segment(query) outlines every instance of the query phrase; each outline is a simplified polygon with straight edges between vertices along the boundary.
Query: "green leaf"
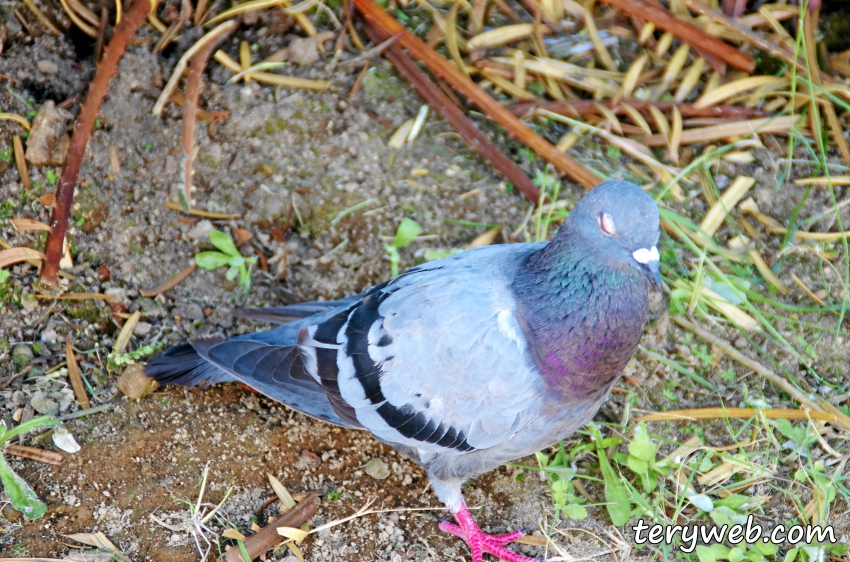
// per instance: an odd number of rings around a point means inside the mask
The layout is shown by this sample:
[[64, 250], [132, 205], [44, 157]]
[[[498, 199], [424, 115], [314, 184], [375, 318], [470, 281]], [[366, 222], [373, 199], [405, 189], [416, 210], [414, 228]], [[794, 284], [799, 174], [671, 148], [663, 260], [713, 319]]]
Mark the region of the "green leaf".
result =
[[233, 256], [229, 257], [228, 265], [235, 267], [241, 267], [245, 265], [246, 261], [245, 257], [241, 256]]
[[252, 560], [243, 542], [244, 541], [237, 541], [237, 544], [244, 561], [245, 562], [252, 562]]
[[641, 423], [635, 429], [634, 434], [634, 438], [628, 447], [630, 456], [634, 457], [647, 463], [653, 462], [656, 457], [656, 446], [650, 441], [645, 424]]
[[770, 556], [776, 554], [780, 548], [778, 546], [772, 543], [768, 542], [766, 543], [759, 540], [752, 544], [754, 548], [759, 551], [762, 555], [766, 556]]
[[606, 507], [613, 524], [618, 527], [626, 524], [631, 516], [630, 496], [626, 487], [618, 475], [610, 465], [603, 446], [604, 442], [598, 429], [590, 426], [591, 432], [597, 445], [597, 455], [601, 472], [605, 483], [604, 494], [607, 503]]
[[195, 257], [196, 266], [209, 270], [214, 270], [229, 264], [231, 256], [218, 252], [208, 251], [198, 253]]
[[746, 554], [741, 548], [737, 547], [733, 547], [729, 550], [728, 557], [729, 562], [740, 562], [746, 559]]
[[35, 493], [29, 485], [8, 466], [4, 456], [0, 452], [0, 482], [6, 495], [9, 499], [13, 508], [22, 512], [25, 517], [30, 520], [35, 520], [41, 517], [46, 513], [47, 505], [40, 501]]
[[697, 557], [700, 562], [716, 562], [716, 557], [714, 551], [710, 547], [702, 545], [696, 546], [696, 551]]
[[714, 501], [714, 505], [717, 507], [722, 507], [724, 506], [729, 508], [735, 510], [739, 509], [752, 499], [748, 497], [738, 494], [734, 494], [722, 499]]
[[228, 270], [226, 274], [226, 280], [231, 281], [235, 279], [239, 273], [240, 268], [237, 266], [231, 266]]
[[566, 517], [575, 520], [582, 520], [588, 517], [588, 513], [586, 508], [580, 505], [568, 504], [563, 507], [562, 511]]
[[21, 435], [45, 425], [49, 428], [52, 428], [62, 424], [59, 420], [49, 415], [45, 415], [34, 418], [15, 427], [7, 431], [5, 421], [0, 420], [0, 446], [15, 437]]
[[420, 225], [416, 222], [408, 218], [403, 218], [396, 233], [392, 246], [398, 249], [402, 248], [410, 244], [420, 232]]
[[795, 561], [800, 550], [799, 548], [793, 548], [788, 551], [784, 560], [784, 562], [793, 562]]
[[212, 244], [222, 252], [231, 256], [241, 256], [238, 250], [235, 246], [230, 238], [225, 234], [217, 230], [213, 230], [209, 233], [209, 237]]

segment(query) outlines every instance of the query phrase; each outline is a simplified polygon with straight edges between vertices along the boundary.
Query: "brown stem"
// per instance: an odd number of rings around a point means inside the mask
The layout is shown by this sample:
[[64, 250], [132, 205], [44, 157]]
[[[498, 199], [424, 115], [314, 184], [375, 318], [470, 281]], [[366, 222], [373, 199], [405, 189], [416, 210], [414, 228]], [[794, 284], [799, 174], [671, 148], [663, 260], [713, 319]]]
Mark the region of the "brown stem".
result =
[[[539, 190], [519, 168], [497, 148], [489, 140], [466, 116], [439, 87], [434, 84], [425, 74], [397, 45], [393, 44], [384, 51], [384, 55], [396, 69], [437, 112], [460, 134], [462, 138], [533, 203], [537, 203], [540, 196]], [[381, 31], [367, 24], [365, 31], [374, 44], [382, 42]]]
[[[292, 527], [297, 528], [314, 516], [321, 502], [318, 496], [310, 495], [280, 517], [267, 525], [246, 539], [243, 544], [252, 560], [264, 554], [269, 550], [278, 546], [286, 539], [276, 531], [278, 527]], [[243, 557], [238, 547], [230, 547], [225, 556], [225, 562], [243, 562]]]
[[383, 37], [400, 36], [393, 46], [399, 46], [408, 50], [413, 58], [420, 60], [439, 78], [443, 78], [446, 82], [465, 96], [488, 116], [505, 128], [512, 135], [557, 169], [588, 189], [599, 183], [600, 179], [576, 161], [559, 151], [550, 143], [535, 133], [519, 119], [495, 100], [460, 70], [402, 26], [398, 21], [371, 0], [353, 0], [354, 5], [369, 24], [380, 31]]
[[78, 175], [95, 119], [107, 90], [110, 79], [117, 69], [118, 64], [137, 29], [143, 22], [155, 0], [133, 0], [133, 4], [114, 33], [97, 68], [96, 74], [90, 85], [88, 94], [76, 122], [56, 192], [57, 202], [52, 214], [51, 223], [51, 230], [47, 238], [44, 264], [41, 272], [40, 281], [50, 286], [55, 286], [58, 281], [58, 265], [63, 253], [63, 243], [67, 230], [69, 217]]
[[696, 48], [709, 53], [733, 67], [748, 73], [752, 73], [756, 67], [753, 58], [734, 47], [708, 34], [694, 25], [675, 16], [660, 6], [649, 4], [641, 0], [602, 0], [602, 1], [623, 12], [653, 23], [659, 29], [669, 32], [681, 40]]
[[191, 60], [187, 71], [186, 90], [183, 108], [182, 131], [183, 165], [184, 186], [182, 206], [184, 211], [188, 211], [191, 205], [191, 196], [193, 180], [193, 165], [195, 154], [195, 135], [198, 110], [198, 102], [203, 74], [208, 60], [213, 50], [219, 42], [227, 34], [222, 34], [213, 40], [206, 43], [197, 51]]

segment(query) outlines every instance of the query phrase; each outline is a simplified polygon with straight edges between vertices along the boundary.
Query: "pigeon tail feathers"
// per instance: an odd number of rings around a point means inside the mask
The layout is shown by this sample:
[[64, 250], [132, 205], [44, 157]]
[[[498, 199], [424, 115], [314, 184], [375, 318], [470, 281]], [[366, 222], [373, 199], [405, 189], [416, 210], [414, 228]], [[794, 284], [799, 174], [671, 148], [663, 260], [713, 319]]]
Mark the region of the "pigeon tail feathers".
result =
[[170, 349], [147, 365], [144, 373], [161, 384], [169, 384], [188, 387], [198, 386], [206, 387], [212, 384], [235, 381], [235, 377], [206, 360], [206, 353], [211, 346], [226, 340], [225, 336], [217, 335], [194, 338]]

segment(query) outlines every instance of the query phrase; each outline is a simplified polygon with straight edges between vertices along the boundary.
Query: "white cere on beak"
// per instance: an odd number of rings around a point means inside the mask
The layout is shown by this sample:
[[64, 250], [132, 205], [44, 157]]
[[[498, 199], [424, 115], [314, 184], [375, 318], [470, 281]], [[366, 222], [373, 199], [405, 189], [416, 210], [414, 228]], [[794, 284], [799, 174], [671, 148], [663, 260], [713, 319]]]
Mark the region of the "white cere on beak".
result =
[[655, 262], [659, 261], [659, 253], [657, 247], [653, 246], [651, 249], [641, 248], [633, 252], [633, 257], [637, 262], [645, 265], [651, 262]]

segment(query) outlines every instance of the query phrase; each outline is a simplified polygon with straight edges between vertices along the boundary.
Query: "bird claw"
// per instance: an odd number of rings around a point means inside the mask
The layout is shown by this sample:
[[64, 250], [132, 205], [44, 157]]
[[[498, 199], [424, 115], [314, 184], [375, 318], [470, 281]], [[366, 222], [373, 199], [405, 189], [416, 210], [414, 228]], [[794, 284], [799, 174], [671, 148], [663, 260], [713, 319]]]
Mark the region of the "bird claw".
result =
[[464, 505], [461, 510], [454, 514], [458, 524], [445, 521], [440, 522], [439, 528], [446, 533], [460, 537], [468, 544], [472, 554], [472, 562], [483, 562], [483, 554], [488, 553], [506, 562], [537, 562], [537, 559], [526, 557], [513, 552], [503, 546], [521, 538], [528, 533], [525, 529], [506, 534], [496, 535], [485, 534], [480, 529]]

